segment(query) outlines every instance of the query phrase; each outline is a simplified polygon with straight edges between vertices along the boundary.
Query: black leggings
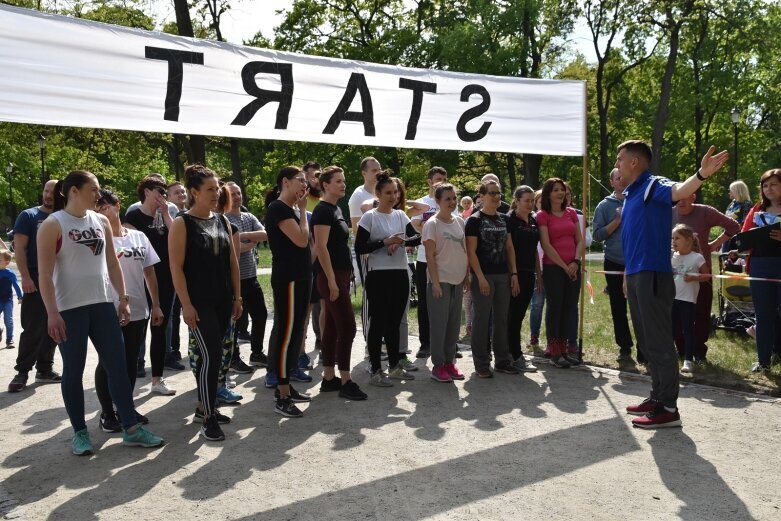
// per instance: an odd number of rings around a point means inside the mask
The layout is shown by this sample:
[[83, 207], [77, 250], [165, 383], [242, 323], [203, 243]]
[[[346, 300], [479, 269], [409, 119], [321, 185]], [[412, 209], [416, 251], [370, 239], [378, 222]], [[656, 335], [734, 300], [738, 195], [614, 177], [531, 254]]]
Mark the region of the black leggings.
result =
[[300, 347], [304, 332], [305, 321], [311, 293], [311, 277], [297, 281], [275, 280], [272, 273], [271, 283], [274, 300], [274, 319], [269, 344], [269, 368], [278, 375], [278, 384], [289, 385], [288, 371], [296, 367]]
[[158, 275], [158, 290], [160, 307], [163, 313], [163, 320], [161, 324], [156, 326], [151, 326], [150, 358], [153, 377], [162, 377], [165, 359], [167, 345], [167, 326], [171, 316], [175, 292], [170, 277], [165, 278]]
[[[241, 293], [243, 301], [243, 313], [242, 320], [246, 317], [252, 318], [252, 325], [250, 345], [252, 354], [261, 354], [263, 351], [263, 342], [268, 314], [262, 289], [256, 277], [241, 280]], [[238, 339], [239, 327], [236, 327], [234, 338], [234, 348], [233, 355], [234, 359], [238, 359], [240, 354], [239, 351]]]
[[508, 313], [508, 335], [509, 351], [515, 361], [522, 356], [521, 343], [521, 327], [532, 298], [534, 292], [536, 281], [536, 276], [534, 272], [522, 271], [518, 271], [518, 278], [520, 290], [518, 295], [514, 297], [511, 296]]
[[[136, 378], [137, 369], [136, 362], [145, 331], [147, 319], [143, 319], [130, 322], [122, 328], [122, 333], [124, 341], [124, 346], [128, 377], [131, 391], [134, 389]], [[101, 405], [102, 412], [107, 413], [113, 412], [113, 404], [108, 385], [108, 377], [103, 367], [100, 363], [96, 366], [95, 373], [95, 388], [98, 399]]]
[[409, 295], [409, 270], [373, 270], [366, 275], [365, 290], [367, 294], [369, 315], [368, 349], [373, 373], [381, 369], [381, 347], [383, 337], [386, 342], [386, 349], [388, 356], [389, 367], [394, 368], [399, 362], [400, 325]]
[[223, 360], [223, 341], [231, 318], [232, 302], [228, 299], [216, 299], [207, 303], [192, 303], [198, 314], [199, 320], [195, 329], [191, 331], [197, 347], [198, 355], [195, 372], [199, 398], [207, 415], [211, 415], [216, 407], [216, 397], [219, 375]]
[[580, 287], [580, 275], [578, 271], [578, 277], [574, 282], [570, 279], [565, 270], [557, 265], [551, 265], [545, 264], [543, 268], [543, 281], [546, 294], [547, 310], [545, 318], [547, 342], [552, 355], [557, 356], [566, 352], [568, 334], [572, 329], [572, 307], [576, 306]]

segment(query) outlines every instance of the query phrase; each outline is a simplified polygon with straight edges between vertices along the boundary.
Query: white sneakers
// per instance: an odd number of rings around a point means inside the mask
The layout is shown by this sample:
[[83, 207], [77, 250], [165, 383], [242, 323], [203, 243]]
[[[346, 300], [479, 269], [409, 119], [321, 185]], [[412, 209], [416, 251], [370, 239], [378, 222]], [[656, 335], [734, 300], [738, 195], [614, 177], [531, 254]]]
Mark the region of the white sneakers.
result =
[[690, 374], [693, 372], [694, 366], [693, 362], [689, 360], [685, 360], [683, 363], [683, 367], [681, 369], [681, 373], [685, 373]]
[[159, 383], [151, 385], [151, 393], [169, 396], [176, 394], [176, 390], [167, 384], [165, 380], [161, 378]]

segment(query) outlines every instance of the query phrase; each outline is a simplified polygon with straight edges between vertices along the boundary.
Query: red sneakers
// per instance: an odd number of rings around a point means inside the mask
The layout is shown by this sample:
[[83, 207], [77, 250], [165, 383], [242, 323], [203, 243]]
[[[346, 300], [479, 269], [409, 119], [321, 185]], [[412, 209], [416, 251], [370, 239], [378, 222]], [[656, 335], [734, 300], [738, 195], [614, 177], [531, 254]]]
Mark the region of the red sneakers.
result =
[[451, 382], [452, 380], [450, 375], [445, 366], [434, 366], [431, 372], [431, 379], [432, 379], [438, 382]]
[[652, 429], [674, 427], [678, 427], [682, 425], [679, 412], [677, 409], [672, 413], [661, 407], [655, 411], [634, 419], [632, 421], [633, 426], [636, 427], [646, 429]]
[[636, 405], [631, 405], [626, 407], [626, 413], [633, 415], [638, 415], [642, 416], [655, 411], [658, 403], [650, 398], [648, 398], [641, 403]]
[[443, 366], [449, 375], [453, 380], [464, 380], [465, 376], [454, 363], [450, 363]]

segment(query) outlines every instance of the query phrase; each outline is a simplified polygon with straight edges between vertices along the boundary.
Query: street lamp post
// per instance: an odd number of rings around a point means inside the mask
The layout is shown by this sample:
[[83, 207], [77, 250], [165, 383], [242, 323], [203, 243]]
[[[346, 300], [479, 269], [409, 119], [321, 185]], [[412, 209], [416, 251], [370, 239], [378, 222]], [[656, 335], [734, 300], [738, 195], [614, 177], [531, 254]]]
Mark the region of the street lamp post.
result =
[[12, 191], [12, 175], [14, 166], [12, 162], [8, 162], [6, 170], [7, 175], [8, 187], [8, 193], [9, 209], [11, 220], [12, 226], [13, 226], [15, 215], [15, 206], [13, 202]]
[[734, 134], [734, 149], [733, 172], [733, 179], [736, 180], [738, 179], [738, 145], [739, 131], [738, 124], [740, 121], [741, 110], [735, 106], [730, 112], [730, 117], [733, 124]]
[[40, 150], [41, 164], [41, 185], [43, 186], [48, 180], [46, 175], [45, 164], [46, 139], [43, 134], [39, 134], [37, 141]]

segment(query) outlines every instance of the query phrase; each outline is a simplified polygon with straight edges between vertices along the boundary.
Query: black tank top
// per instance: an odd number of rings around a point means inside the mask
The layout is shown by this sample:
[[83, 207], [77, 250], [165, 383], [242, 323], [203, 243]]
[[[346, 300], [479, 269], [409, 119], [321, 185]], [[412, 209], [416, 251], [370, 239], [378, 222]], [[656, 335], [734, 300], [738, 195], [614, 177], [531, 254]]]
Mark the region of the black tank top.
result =
[[230, 275], [231, 235], [223, 216], [214, 214], [209, 219], [202, 219], [185, 212], [182, 216], [185, 222], [187, 235], [183, 271], [186, 279], [189, 296], [194, 305], [219, 302], [233, 299]]

